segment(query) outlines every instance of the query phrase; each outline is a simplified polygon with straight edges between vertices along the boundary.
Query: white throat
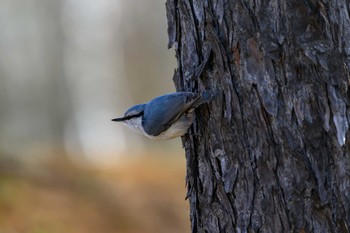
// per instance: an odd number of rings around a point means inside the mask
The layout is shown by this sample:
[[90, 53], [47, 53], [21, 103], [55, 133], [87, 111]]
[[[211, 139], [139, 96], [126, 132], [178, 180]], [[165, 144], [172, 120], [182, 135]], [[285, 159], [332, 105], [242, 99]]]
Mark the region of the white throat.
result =
[[123, 122], [126, 126], [127, 126], [132, 130], [139, 133], [144, 134], [144, 131], [142, 125], [142, 116], [136, 118], [132, 118]]

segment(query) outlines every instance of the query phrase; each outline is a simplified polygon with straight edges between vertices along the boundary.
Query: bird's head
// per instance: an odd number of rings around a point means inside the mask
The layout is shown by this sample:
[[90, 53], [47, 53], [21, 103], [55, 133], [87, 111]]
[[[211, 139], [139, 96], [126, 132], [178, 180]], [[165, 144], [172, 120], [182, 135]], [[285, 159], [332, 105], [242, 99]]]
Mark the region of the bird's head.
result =
[[112, 119], [112, 121], [119, 122], [121, 122], [128, 126], [131, 129], [139, 132], [143, 132], [142, 123], [142, 117], [144, 112], [145, 106], [145, 104], [138, 104], [140, 105], [136, 105], [128, 109], [125, 113], [123, 117], [117, 118]]

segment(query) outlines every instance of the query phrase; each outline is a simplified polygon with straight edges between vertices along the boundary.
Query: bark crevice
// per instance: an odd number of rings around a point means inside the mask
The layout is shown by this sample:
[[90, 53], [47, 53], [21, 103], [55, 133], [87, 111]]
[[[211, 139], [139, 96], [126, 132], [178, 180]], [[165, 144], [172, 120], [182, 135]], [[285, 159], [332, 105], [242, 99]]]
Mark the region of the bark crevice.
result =
[[197, 120], [191, 130], [192, 135], [183, 138], [183, 144], [186, 149], [188, 198], [190, 203], [192, 232], [348, 232], [350, 223], [350, 136], [349, 132], [350, 106], [349, 88], [350, 76], [350, 21], [349, 16], [350, 2], [343, 0], [333, 1], [275, 0], [271, 1], [213, 0], [194, 1], [168, 0], [166, 4], [168, 23], [169, 45], [175, 48], [178, 65], [174, 75], [174, 80], [177, 90], [200, 91], [209, 90], [216, 94], [210, 103], [197, 111]]

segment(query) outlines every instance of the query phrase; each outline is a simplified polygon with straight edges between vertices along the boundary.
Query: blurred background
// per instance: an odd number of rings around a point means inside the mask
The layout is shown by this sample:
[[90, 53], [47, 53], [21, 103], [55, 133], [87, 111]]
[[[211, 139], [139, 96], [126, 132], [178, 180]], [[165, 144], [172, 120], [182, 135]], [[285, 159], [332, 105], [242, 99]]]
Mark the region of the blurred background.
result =
[[167, 49], [167, 28], [165, 0], [130, 1], [126, 0], [104, 0], [94, 1], [72, 0], [0, 0], [0, 233], [4, 233], [109, 232], [189, 232], [189, 208], [185, 196], [185, 159], [180, 139], [161, 141], [152, 141], [110, 120], [123, 114], [131, 105], [145, 102], [159, 95], [175, 91], [172, 78], [176, 64], [174, 51]]

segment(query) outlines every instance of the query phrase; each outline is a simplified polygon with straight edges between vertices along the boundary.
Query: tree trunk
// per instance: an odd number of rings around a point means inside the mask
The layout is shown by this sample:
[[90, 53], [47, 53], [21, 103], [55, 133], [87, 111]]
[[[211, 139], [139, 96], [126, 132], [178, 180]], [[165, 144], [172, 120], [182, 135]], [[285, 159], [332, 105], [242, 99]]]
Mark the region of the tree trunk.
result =
[[197, 119], [187, 136], [183, 138], [187, 162], [187, 180], [192, 232], [350, 232], [350, 136], [349, 132], [350, 108], [349, 74], [350, 64], [350, 4], [348, 0], [273, 0], [269, 1], [249, 0], [168, 0], [166, 4], [168, 21], [169, 47], [175, 47], [178, 66], [173, 79], [178, 90], [199, 92], [211, 89], [216, 95], [210, 103], [197, 110]]

